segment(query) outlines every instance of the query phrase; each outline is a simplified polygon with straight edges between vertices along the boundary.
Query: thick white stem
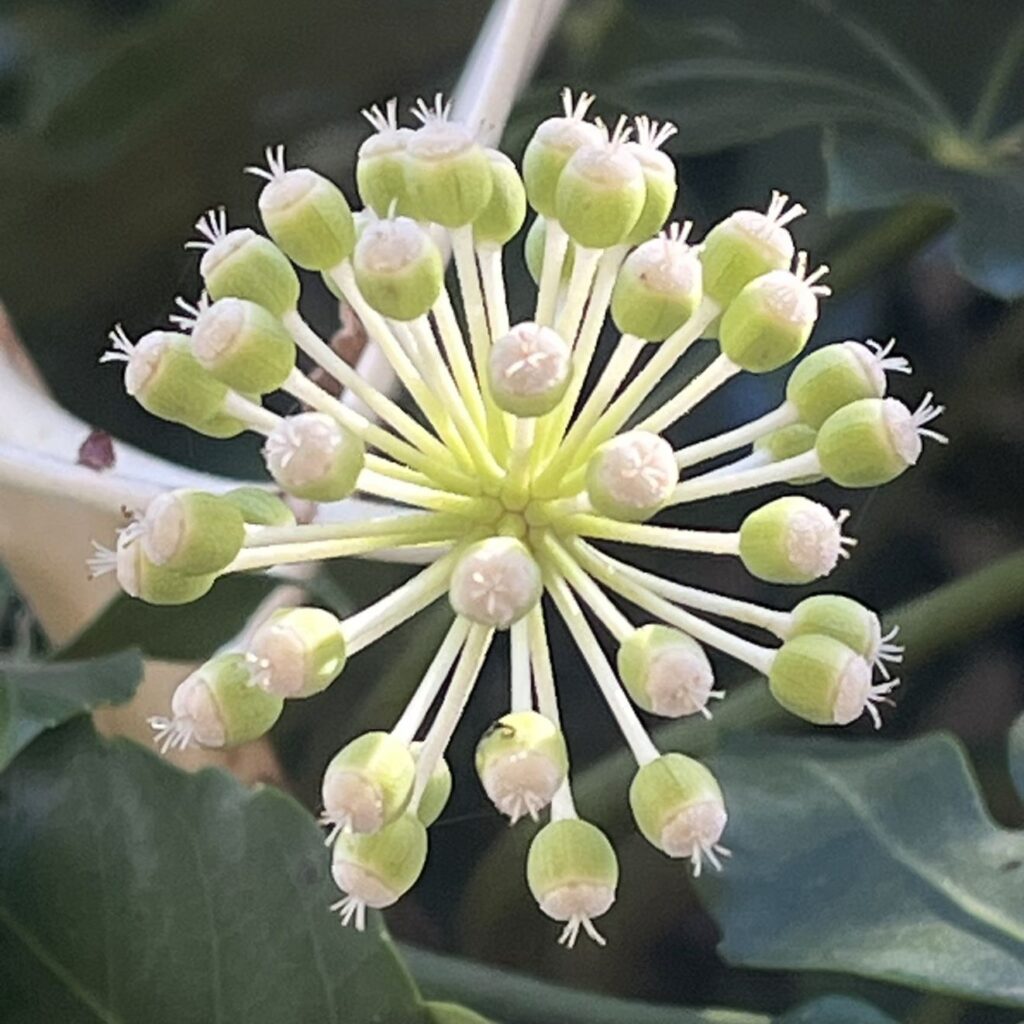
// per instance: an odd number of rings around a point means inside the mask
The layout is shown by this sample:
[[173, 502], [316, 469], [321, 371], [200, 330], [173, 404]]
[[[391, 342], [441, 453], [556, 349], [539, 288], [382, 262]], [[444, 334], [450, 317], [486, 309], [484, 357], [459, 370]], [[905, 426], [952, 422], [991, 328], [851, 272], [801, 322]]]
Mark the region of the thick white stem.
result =
[[542, 326], [552, 326], [559, 294], [562, 268], [569, 242], [568, 236], [556, 219], [545, 219], [545, 242], [541, 278], [538, 290], [534, 321]]
[[740, 372], [741, 368], [721, 353], [700, 373], [683, 388], [678, 394], [636, 425], [637, 429], [660, 433], [670, 427], [731, 378]]
[[674, 489], [669, 505], [676, 505], [765, 486], [769, 484], [785, 482], [820, 473], [820, 463], [816, 452], [812, 450], [799, 455], [765, 465], [724, 474], [715, 473], [699, 476], [682, 482]]
[[735, 428], [699, 442], [687, 446], [676, 451], [677, 464], [682, 468], [702, 462], [753, 443], [760, 438], [775, 430], [792, 424], [798, 421], [798, 413], [790, 403], [784, 402], [780, 406], [764, 415]]
[[528, 628], [528, 624], [525, 618], [514, 623], [509, 631], [510, 649], [510, 711], [517, 712], [532, 710], [533, 701]]
[[705, 531], [622, 522], [592, 515], [576, 514], [566, 520], [565, 527], [580, 536], [668, 549], [722, 555], [737, 555], [739, 551], [739, 534], [735, 532]]

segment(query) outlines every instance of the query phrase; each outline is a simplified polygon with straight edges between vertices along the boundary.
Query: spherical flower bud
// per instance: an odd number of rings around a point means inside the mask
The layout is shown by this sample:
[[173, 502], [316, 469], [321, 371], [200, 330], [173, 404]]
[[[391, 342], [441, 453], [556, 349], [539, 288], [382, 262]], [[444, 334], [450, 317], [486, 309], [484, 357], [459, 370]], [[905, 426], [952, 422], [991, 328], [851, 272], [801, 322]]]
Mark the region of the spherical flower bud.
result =
[[360, 931], [364, 929], [366, 908], [381, 909], [391, 905], [412, 888], [422, 872], [426, 860], [428, 845], [426, 830], [414, 814], [404, 814], [394, 822], [372, 834], [340, 834], [335, 842], [332, 857], [332, 876], [339, 889], [348, 895], [330, 908], [340, 912], [342, 924], [352, 923]]
[[595, 249], [602, 249], [621, 244], [637, 224], [645, 203], [646, 185], [642, 167], [636, 157], [624, 146], [628, 133], [623, 118], [609, 140], [579, 148], [570, 158], [559, 176], [556, 191], [556, 217], [568, 235], [579, 245]]
[[599, 145], [605, 136], [598, 125], [584, 120], [595, 97], [584, 92], [575, 100], [569, 88], [562, 92], [564, 116], [548, 118], [538, 126], [526, 148], [523, 159], [523, 176], [529, 204], [544, 218], [556, 218], [556, 190], [559, 178], [568, 161], [577, 150], [586, 145]]
[[340, 675], [346, 663], [346, 645], [340, 621], [329, 611], [315, 607], [294, 607], [276, 611], [260, 624], [249, 640], [246, 653], [255, 683], [267, 691], [283, 698], [303, 698], [321, 692]]
[[607, 912], [614, 903], [619, 873], [617, 857], [607, 836], [595, 826], [574, 817], [550, 822], [537, 833], [530, 845], [526, 869], [528, 885], [542, 912], [554, 920], [567, 923], [558, 941], [571, 948], [575, 943], [581, 928], [600, 946], [606, 942], [593, 925], [593, 920]]
[[277, 389], [295, 366], [296, 349], [294, 341], [279, 319], [260, 306], [244, 299], [226, 298], [217, 301], [200, 312], [192, 332], [192, 350], [198, 362], [215, 377], [228, 386], [243, 393], [261, 395]]
[[428, 312], [439, 296], [443, 285], [443, 265], [440, 253], [426, 230], [409, 217], [398, 217], [380, 220], [366, 226], [357, 242], [352, 264], [358, 286], [366, 301], [381, 315], [400, 321], [411, 321]]
[[156, 717], [149, 720], [164, 751], [173, 748], [184, 749], [193, 742], [209, 749], [236, 746], [263, 736], [277, 721], [283, 706], [282, 700], [253, 686], [245, 657], [239, 654], [226, 653], [215, 656], [186, 678], [175, 690], [171, 703], [171, 718]]
[[772, 695], [788, 711], [812, 723], [822, 725], [847, 725], [867, 711], [877, 728], [882, 723], [876, 705], [896, 686], [897, 681], [872, 686], [872, 667], [863, 657], [840, 641], [825, 635], [803, 634], [786, 641], [777, 652], [769, 673], [769, 684]]
[[828, 636], [843, 643], [870, 663], [874, 663], [878, 657], [882, 643], [881, 623], [875, 612], [849, 597], [836, 594], [817, 594], [805, 599], [797, 604], [791, 611], [789, 637], [811, 634]]
[[421, 99], [412, 113], [423, 123], [408, 139], [405, 150], [404, 168], [406, 195], [411, 214], [420, 220], [430, 221], [451, 228], [463, 226], [474, 221], [486, 208], [493, 188], [491, 165], [484, 150], [475, 140], [467, 127], [449, 120], [450, 108], [438, 93], [433, 110]]
[[383, 110], [378, 106], [363, 110], [363, 114], [376, 131], [361, 144], [357, 155], [356, 174], [357, 189], [363, 203], [380, 217], [387, 217], [392, 210], [400, 214], [408, 214], [404, 167], [406, 146], [414, 133], [411, 128], [399, 127], [397, 121], [397, 99], [393, 98], [387, 101]]
[[671, 445], [659, 435], [644, 431], [632, 430], [619, 435], [602, 444], [590, 459], [586, 471], [587, 491], [591, 505], [601, 514], [624, 521], [643, 521], [654, 515], [670, 497], [679, 477], [679, 471]]
[[806, 254], [800, 253], [795, 273], [784, 270], [771, 271], [749, 282], [731, 302], [722, 316], [718, 332], [722, 352], [741, 368], [758, 374], [776, 369], [796, 357], [804, 348], [818, 317], [818, 295], [830, 295], [830, 288], [814, 283], [827, 271], [827, 267], [821, 267], [810, 275], [806, 276]]
[[293, 496], [313, 501], [336, 501], [348, 496], [354, 489], [365, 459], [365, 447], [361, 439], [325, 414], [309, 412], [284, 418], [267, 438], [263, 452], [268, 471], [281, 488]]
[[239, 509], [219, 496], [196, 490], [181, 489], [159, 495], [149, 503], [137, 527], [143, 552], [152, 564], [192, 575], [214, 573], [226, 567], [239, 553], [245, 538], [245, 525]]
[[713, 689], [714, 678], [712, 666], [701, 645], [690, 636], [677, 629], [659, 624], [650, 624], [637, 629], [620, 644], [617, 657], [619, 675], [634, 702], [648, 712], [671, 718], [699, 713], [710, 718], [707, 704], [710, 698], [721, 698], [723, 693]]
[[707, 859], [720, 871], [719, 854], [729, 854], [718, 842], [728, 820], [720, 787], [711, 772], [698, 761], [679, 753], [667, 753], [640, 767], [631, 784], [629, 794], [630, 805], [639, 830], [651, 844], [672, 858], [692, 858], [694, 876], [700, 875], [703, 860]]
[[823, 505], [800, 496], [788, 496], [772, 501], [750, 513], [742, 522], [739, 538], [739, 554], [747, 570], [757, 577], [768, 582], [787, 584], [805, 584], [831, 573], [840, 558], [848, 555], [844, 547], [852, 542], [842, 536], [841, 525], [847, 515], [835, 516]]
[[199, 574], [187, 574], [155, 564], [148, 558], [139, 539], [139, 529], [130, 527], [119, 533], [115, 552], [111, 552], [97, 545], [95, 554], [88, 562], [92, 575], [97, 576], [114, 571], [118, 583], [126, 595], [156, 605], [178, 605], [192, 602], [206, 594], [211, 588], [217, 577], [215, 573]]
[[474, 241], [479, 245], [504, 246], [518, 233], [524, 222], [526, 214], [526, 197], [524, 185], [515, 164], [503, 153], [495, 149], [486, 149], [485, 154], [489, 164], [492, 186], [488, 203], [473, 222]]
[[[769, 457], [772, 462], [777, 462], [803, 454], [814, 449], [817, 437], [817, 430], [804, 423], [793, 423], [770, 432], [755, 441], [753, 447], [755, 452], [763, 453]], [[817, 482], [824, 478], [820, 473], [790, 478], [789, 483], [802, 485]]]
[[890, 398], [866, 398], [849, 403], [831, 415], [819, 429], [816, 448], [822, 471], [834, 483], [850, 488], [873, 487], [890, 482], [916, 463], [922, 451], [922, 437], [926, 436], [945, 443], [946, 437], [924, 427], [941, 414], [944, 407], [933, 405], [930, 392], [914, 412], [900, 401]]
[[449, 590], [449, 600], [455, 612], [476, 623], [499, 629], [506, 629], [525, 615], [539, 600], [543, 591], [540, 568], [524, 544], [514, 537], [495, 536], [474, 543], [463, 552], [452, 573]]
[[414, 757], [406, 744], [385, 732], [370, 732], [357, 737], [339, 751], [329, 763], [322, 782], [323, 820], [333, 826], [335, 832], [373, 833], [394, 821], [403, 813], [412, 794], [415, 775]]
[[245, 523], [260, 526], [294, 526], [296, 522], [294, 513], [278, 495], [262, 488], [253, 486], [234, 488], [223, 494], [223, 500], [232, 504], [239, 510]]
[[798, 204], [786, 209], [789, 197], [774, 191], [767, 214], [752, 210], [736, 211], [709, 231], [701, 247], [705, 294], [725, 308], [750, 281], [768, 272], [788, 268], [794, 256], [795, 246], [786, 225], [804, 213], [804, 208]]
[[[415, 814], [426, 828], [432, 825], [443, 811], [449, 800], [452, 789], [452, 777], [449, 765], [443, 756], [437, 762], [422, 792]], [[423, 743], [416, 742], [411, 745], [411, 751], [417, 764]]]
[[549, 719], [533, 710], [508, 713], [493, 724], [482, 737], [476, 749], [475, 761], [477, 773], [488, 796], [499, 812], [509, 817], [513, 825], [525, 814], [536, 820], [539, 811], [546, 807], [564, 781], [568, 771], [568, 754], [562, 731]]
[[[527, 233], [524, 244], [524, 256], [527, 268], [535, 284], [539, 285], [542, 273], [546, 240], [546, 223], [543, 217], [537, 216], [533, 221]], [[568, 283], [572, 273], [575, 257], [575, 244], [569, 238], [561, 269], [560, 278], [562, 284]]]
[[693, 316], [702, 299], [702, 270], [696, 251], [685, 243], [691, 226], [688, 222], [681, 227], [675, 224], [665, 233], [640, 245], [629, 254], [619, 271], [612, 296], [611, 313], [616, 326], [620, 331], [651, 341], [662, 341], [684, 324]]
[[673, 161], [659, 148], [677, 132], [675, 124], [654, 122], [645, 115], [634, 118], [637, 139], [626, 143], [626, 148], [639, 162], [643, 172], [646, 186], [644, 206], [636, 224], [626, 240], [627, 244], [640, 244], [655, 236], [664, 226], [675, 203], [677, 192], [676, 170]]
[[500, 409], [521, 417], [537, 417], [552, 411], [563, 397], [569, 384], [572, 366], [571, 349], [553, 328], [527, 321], [514, 326], [507, 334], [496, 340], [489, 353], [488, 373], [492, 396]]
[[803, 422], [818, 429], [833, 413], [844, 406], [860, 399], [884, 397], [887, 389], [886, 371], [911, 373], [909, 364], [904, 357], [890, 356], [895, 340], [883, 347], [872, 341], [865, 342], [847, 341], [825, 346], [807, 355], [794, 367], [786, 386], [786, 399], [794, 406]]

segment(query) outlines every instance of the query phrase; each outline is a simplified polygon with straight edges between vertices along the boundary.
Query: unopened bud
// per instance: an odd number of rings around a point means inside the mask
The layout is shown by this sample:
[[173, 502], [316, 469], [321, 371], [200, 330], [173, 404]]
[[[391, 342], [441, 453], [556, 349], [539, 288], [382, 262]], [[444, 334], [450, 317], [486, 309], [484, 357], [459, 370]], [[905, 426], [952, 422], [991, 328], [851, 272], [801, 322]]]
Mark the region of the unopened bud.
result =
[[222, 495], [223, 499], [238, 508], [246, 524], [262, 526], [294, 526], [296, 522], [294, 513], [278, 495], [259, 487], [251, 486], [232, 489]]
[[474, 241], [479, 245], [504, 246], [518, 233], [524, 222], [526, 214], [526, 198], [524, 185], [515, 164], [506, 155], [495, 149], [485, 150], [490, 170], [492, 186], [488, 203], [473, 222]]
[[524, 322], [515, 326], [504, 336], [496, 340], [490, 351], [488, 368], [491, 392], [496, 404], [504, 411], [523, 417], [541, 416], [553, 410], [565, 394], [570, 380], [572, 365], [570, 348], [557, 332], [549, 327], [530, 322]]
[[590, 459], [586, 470], [587, 492], [592, 506], [600, 513], [619, 520], [632, 521], [646, 520], [656, 513], [670, 497], [679, 477], [679, 471], [671, 445], [659, 435], [639, 430], [632, 430], [619, 435], [602, 444]]
[[[533, 221], [527, 233], [524, 244], [524, 256], [527, 268], [535, 284], [539, 285], [542, 274], [546, 241], [546, 222], [542, 216], [536, 216]], [[562, 284], [566, 284], [571, 277], [575, 258], [575, 243], [569, 238], [561, 268], [560, 279]]]
[[619, 675], [634, 702], [645, 710], [664, 717], [675, 718], [696, 713], [710, 717], [707, 707], [709, 699], [721, 697], [721, 692], [713, 690], [714, 674], [709, 660], [700, 643], [678, 629], [659, 624], [650, 624], [634, 630], [620, 645], [617, 657]]
[[[420, 797], [416, 811], [416, 815], [425, 827], [432, 825], [443, 811], [450, 797], [452, 789], [452, 777], [449, 765], [442, 755], [437, 761]], [[410, 748], [415, 760], [418, 763], [423, 744], [415, 741]]]
[[[113, 567], [118, 582], [125, 594], [155, 605], [179, 605], [189, 603], [205, 595], [212, 587], [217, 578], [216, 573], [187, 574], [155, 564], [147, 556], [136, 532], [130, 528], [119, 533], [116, 551], [112, 553], [101, 552], [92, 562], [94, 569], [98, 574]], [[110, 566], [100, 564], [109, 556], [113, 561]]]
[[310, 412], [284, 418], [267, 438], [263, 452], [268, 471], [281, 488], [293, 496], [313, 501], [336, 501], [348, 496], [354, 489], [365, 458], [365, 447], [362, 440], [325, 414]]
[[664, 226], [675, 203], [677, 191], [676, 170], [672, 161], [660, 148], [676, 131], [676, 127], [668, 122], [660, 124], [641, 114], [634, 121], [637, 139], [626, 143], [626, 148], [639, 162], [643, 172], [646, 186], [644, 206], [636, 224], [626, 240], [627, 244], [640, 244], [655, 236]]
[[238, 555], [245, 538], [245, 526], [240, 510], [219, 496], [196, 490], [181, 489], [160, 495], [150, 502], [138, 526], [141, 544], [147, 558], [155, 565], [192, 575], [215, 573], [224, 568]]
[[[755, 452], [763, 453], [769, 457], [772, 462], [777, 462], [803, 454], [814, 449], [817, 437], [817, 430], [804, 423], [793, 423], [770, 432], [755, 441], [753, 447]], [[785, 482], [802, 485], [818, 482], [824, 478], [821, 474], [811, 474], [792, 478]]]
[[391, 211], [404, 215], [409, 213], [406, 191], [404, 166], [406, 145], [414, 133], [411, 128], [399, 127], [397, 121], [397, 100], [391, 98], [382, 109], [376, 106], [362, 112], [376, 131], [363, 142], [357, 154], [356, 173], [357, 188], [363, 203], [380, 217], [387, 217]]
[[882, 643], [881, 623], [876, 613], [859, 602], [843, 595], [831, 594], [818, 594], [805, 599], [794, 607], [790, 616], [791, 628], [787, 636], [791, 637], [809, 634], [816, 634], [830, 637], [841, 642], [872, 664], [878, 659]]
[[321, 692], [340, 675], [346, 663], [346, 644], [339, 619], [327, 610], [315, 607], [294, 607], [276, 611], [257, 628], [248, 643], [247, 654], [255, 683], [265, 690], [285, 698], [303, 698]]
[[450, 602], [455, 612], [476, 623], [499, 629], [506, 629], [525, 615], [541, 599], [542, 581], [539, 567], [524, 543], [513, 537], [495, 536], [474, 543], [461, 555], [452, 573], [449, 591]]

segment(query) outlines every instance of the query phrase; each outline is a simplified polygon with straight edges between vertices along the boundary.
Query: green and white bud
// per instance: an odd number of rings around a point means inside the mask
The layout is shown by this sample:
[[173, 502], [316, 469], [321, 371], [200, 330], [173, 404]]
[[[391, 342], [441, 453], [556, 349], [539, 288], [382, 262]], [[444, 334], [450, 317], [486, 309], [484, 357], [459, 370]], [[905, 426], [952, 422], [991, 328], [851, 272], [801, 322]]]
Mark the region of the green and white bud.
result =
[[646, 184], [645, 201], [639, 218], [625, 243], [636, 245], [651, 239], [662, 230], [674, 206], [677, 193], [676, 169], [671, 159], [661, 150], [661, 146], [678, 131], [676, 126], [667, 122], [659, 124], [642, 114], [634, 119], [637, 140], [626, 143], [626, 148], [640, 163]]
[[294, 341], [279, 319], [260, 306], [247, 300], [225, 297], [200, 312], [192, 332], [192, 350], [198, 362], [215, 377], [228, 386], [242, 393], [260, 395], [276, 390], [295, 367], [296, 349]]
[[587, 491], [591, 505], [601, 514], [623, 521], [642, 521], [651, 517], [668, 501], [679, 479], [679, 471], [671, 445], [657, 434], [639, 430], [632, 430], [618, 435], [599, 446], [588, 463], [586, 473]]
[[707, 718], [712, 717], [707, 707], [710, 698], [721, 699], [725, 693], [713, 689], [714, 679], [713, 668], [702, 646], [689, 635], [677, 629], [659, 624], [649, 624], [635, 630], [620, 645], [617, 656], [617, 663], [619, 675], [633, 701], [644, 710], [664, 717], [675, 718], [698, 713]]
[[529, 612], [541, 598], [542, 580], [539, 567], [527, 547], [515, 537], [493, 536], [472, 544], [461, 555], [452, 573], [449, 589], [449, 600], [455, 612], [478, 624], [505, 630]]
[[216, 655], [191, 674], [176, 689], [171, 700], [171, 718], [153, 717], [148, 720], [163, 753], [174, 748], [183, 750], [193, 743], [209, 748], [232, 747], [259, 738], [269, 731], [280, 715], [283, 705], [282, 699], [254, 687], [244, 655], [226, 653]]
[[346, 896], [329, 909], [339, 911], [343, 925], [353, 924], [357, 930], [364, 931], [366, 908], [382, 909], [393, 904], [412, 888], [422, 872], [426, 860], [428, 845], [426, 830], [414, 814], [404, 814], [391, 824], [372, 834], [340, 834], [335, 842], [332, 857], [332, 875], [336, 885]]
[[489, 164], [492, 186], [488, 203], [473, 222], [474, 241], [479, 245], [504, 246], [520, 231], [526, 216], [526, 199], [525, 188], [514, 162], [497, 149], [486, 149], [485, 154]]
[[322, 502], [339, 500], [350, 495], [354, 489], [365, 460], [365, 447], [361, 439], [324, 413], [307, 412], [284, 418], [268, 436], [263, 449], [263, 454], [268, 471], [281, 488], [289, 494], [303, 499]]
[[528, 321], [516, 325], [505, 335], [494, 342], [489, 354], [488, 370], [491, 393], [499, 409], [521, 417], [537, 417], [552, 411], [565, 395], [571, 377], [572, 357], [570, 348], [557, 332], [551, 328]]
[[372, 308], [382, 315], [402, 322], [414, 320], [427, 313], [439, 297], [443, 284], [443, 262], [439, 251], [427, 231], [411, 218], [399, 216], [380, 220], [367, 225], [359, 237], [352, 262], [355, 277], [361, 293]]
[[845, 487], [855, 488], [874, 487], [890, 482], [916, 463], [922, 451], [922, 436], [946, 443], [946, 437], [924, 426], [942, 414], [944, 407], [934, 405], [929, 392], [914, 411], [894, 398], [866, 398], [849, 403], [831, 415], [819, 429], [816, 450], [822, 470], [831, 481]]
[[785, 638], [808, 634], [829, 636], [843, 643], [880, 671], [887, 680], [891, 676], [887, 663], [900, 663], [903, 659], [903, 646], [894, 642], [899, 630], [898, 626], [883, 634], [880, 619], [876, 613], [852, 598], [833, 594], [818, 594], [805, 599], [796, 605], [790, 614], [790, 626]]
[[[449, 765], [444, 757], [440, 756], [423, 790], [416, 808], [416, 815], [425, 827], [430, 827], [438, 818], [447, 804], [451, 794], [453, 782]], [[420, 752], [423, 746], [422, 742], [413, 742], [410, 748], [414, 758], [418, 764]]]
[[217, 573], [231, 563], [240, 551], [245, 539], [245, 525], [241, 513], [236, 506], [219, 496], [196, 490], [180, 489], [159, 495], [149, 503], [137, 526], [141, 545], [147, 559], [154, 565], [190, 575]]
[[805, 347], [818, 317], [818, 297], [830, 294], [829, 287], [815, 283], [827, 272], [828, 267], [822, 266], [808, 276], [806, 272], [806, 253], [799, 253], [796, 271], [780, 270], [772, 271], [750, 281], [730, 303], [721, 318], [718, 333], [721, 350], [733, 363], [750, 372], [763, 373], [776, 369], [795, 358]]
[[383, 110], [376, 105], [361, 112], [376, 131], [361, 144], [357, 155], [356, 172], [357, 189], [363, 204], [382, 218], [392, 212], [408, 216], [409, 208], [406, 192], [404, 163], [406, 146], [414, 133], [412, 129], [397, 126], [397, 99], [393, 98], [387, 101]]
[[485, 732], [476, 749], [475, 761], [477, 773], [488, 796], [499, 812], [507, 816], [513, 825], [526, 814], [536, 821], [538, 813], [549, 804], [568, 774], [568, 752], [562, 731], [549, 719], [533, 710], [508, 713], [498, 720]]
[[296, 526], [295, 514], [277, 494], [259, 487], [239, 487], [222, 494], [223, 500], [232, 504], [239, 510], [245, 523], [258, 526]]
[[570, 158], [559, 176], [556, 191], [555, 215], [566, 232], [578, 245], [594, 249], [603, 249], [623, 243], [637, 224], [645, 203], [646, 183], [641, 163], [625, 146], [630, 130], [622, 117], [611, 137], [579, 148]]
[[[546, 220], [541, 216], [536, 216], [533, 221], [526, 235], [524, 246], [524, 256], [527, 268], [535, 284], [540, 283], [543, 266], [546, 241]], [[572, 239], [568, 239], [565, 256], [561, 267], [560, 280], [562, 284], [567, 284], [571, 277], [575, 258], [575, 245]]]
[[542, 912], [549, 917], [566, 925], [558, 941], [572, 949], [581, 929], [600, 946], [606, 942], [593, 925], [593, 920], [607, 912], [614, 903], [619, 874], [618, 861], [613, 847], [605, 834], [593, 824], [572, 817], [550, 822], [537, 833], [530, 845], [526, 870], [528, 885]]
[[673, 224], [667, 232], [640, 245], [629, 254], [619, 271], [612, 296], [611, 311], [616, 327], [624, 334], [631, 334], [649, 341], [662, 341], [688, 321], [696, 311], [702, 299], [702, 268], [696, 250], [685, 243], [692, 225], [688, 221], [683, 225]]
[[594, 100], [592, 95], [583, 93], [575, 100], [570, 89], [566, 88], [562, 93], [564, 116], [548, 118], [538, 126], [525, 150], [523, 160], [523, 176], [527, 197], [531, 206], [544, 218], [556, 218], [556, 191], [559, 178], [567, 163], [576, 151], [584, 146], [601, 144], [605, 135], [598, 125], [584, 120]]
[[323, 821], [333, 827], [327, 841], [331, 842], [337, 833], [374, 833], [395, 820], [405, 811], [411, 797], [415, 778], [415, 759], [406, 744], [387, 733], [378, 731], [365, 733], [350, 742], [337, 753], [328, 765], [322, 783]]
[[[815, 448], [818, 431], [804, 423], [793, 423], [770, 432], [755, 441], [753, 447], [755, 453], [761, 453], [772, 462], [777, 462], [803, 454]], [[787, 483], [802, 485], [814, 483], [824, 479], [823, 475], [817, 473], [788, 479]]]
[[720, 855], [728, 856], [728, 851], [719, 842], [727, 822], [727, 815], [721, 790], [713, 774], [695, 759], [674, 752], [662, 755], [639, 768], [630, 786], [629, 801], [638, 828], [650, 843], [672, 858], [688, 858], [692, 860], [694, 877], [699, 876], [705, 859], [721, 871]]
[[789, 268], [794, 255], [795, 246], [787, 225], [805, 212], [803, 205], [795, 204], [787, 210], [788, 196], [774, 191], [767, 214], [752, 210], [736, 211], [709, 231], [701, 246], [701, 260], [703, 268], [704, 293], [725, 308], [750, 281], [769, 272]]
[[831, 574], [841, 557], [848, 557], [846, 547], [855, 542], [842, 536], [841, 526], [849, 513], [835, 516], [823, 505], [801, 496], [787, 496], [772, 501], [750, 513], [742, 523], [739, 536], [739, 553], [745, 567], [755, 576], [768, 582], [784, 584], [805, 584]]
[[881, 720], [876, 704], [883, 701], [898, 684], [898, 680], [872, 685], [872, 667], [866, 659], [842, 642], [830, 636], [814, 634], [802, 634], [787, 640], [777, 652], [768, 676], [771, 693], [786, 710], [812, 723], [822, 725], [847, 725], [868, 712], [876, 728], [880, 728]]
[[87, 560], [91, 578], [113, 572], [121, 589], [129, 596], [157, 605], [178, 605], [192, 602], [206, 594], [211, 588], [217, 577], [216, 573], [193, 575], [180, 572], [153, 563], [146, 555], [139, 538], [138, 524], [119, 531], [115, 550], [111, 551], [94, 542], [94, 555]]
[[423, 125], [409, 137], [405, 149], [404, 170], [407, 202], [412, 216], [451, 228], [471, 224], [487, 207], [493, 188], [491, 165], [486, 153], [466, 126], [449, 120], [451, 104], [445, 104], [441, 94], [437, 94], [432, 109], [421, 98], [412, 112]]
[[294, 607], [276, 611], [260, 624], [249, 640], [246, 653], [255, 683], [267, 691], [283, 698], [304, 698], [321, 692], [339, 676], [346, 664], [346, 645], [340, 620], [328, 610], [315, 607]]
[[890, 355], [895, 343], [893, 338], [885, 347], [871, 341], [864, 342], [848, 341], [828, 345], [807, 355], [794, 367], [786, 386], [786, 399], [796, 409], [802, 422], [818, 429], [832, 414], [844, 406], [861, 399], [885, 397], [887, 387], [886, 372], [911, 373], [910, 365], [905, 358]]

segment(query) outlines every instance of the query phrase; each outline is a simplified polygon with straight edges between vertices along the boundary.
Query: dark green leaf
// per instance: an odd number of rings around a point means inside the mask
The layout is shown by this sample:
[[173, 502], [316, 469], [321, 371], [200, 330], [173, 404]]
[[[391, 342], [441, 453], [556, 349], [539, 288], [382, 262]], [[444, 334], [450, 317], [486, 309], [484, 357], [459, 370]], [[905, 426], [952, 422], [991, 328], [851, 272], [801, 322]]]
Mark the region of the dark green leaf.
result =
[[112, 656], [73, 662], [55, 663], [40, 662], [0, 666], [0, 770], [6, 767], [18, 753], [42, 732], [101, 705], [124, 703], [132, 697], [142, 675], [141, 659], [136, 651], [124, 651]]
[[897, 1024], [892, 1018], [866, 1003], [846, 997], [830, 996], [815, 1000], [791, 1011], [778, 1018], [775, 1024]]
[[314, 822], [293, 800], [273, 789], [248, 790], [219, 770], [187, 775], [128, 741], [100, 741], [84, 721], [43, 736], [0, 780], [0, 974], [5, 1024], [37, 1024], [41, 1021], [176, 1024], [280, 1024], [287, 1021], [346, 1024], [421, 1024], [423, 1005], [374, 914], [363, 935], [343, 928], [327, 907], [338, 895], [329, 877], [328, 856]]
[[724, 934], [721, 953], [734, 964], [794, 970], [828, 970], [856, 974], [993, 1002], [1024, 1007], [1024, 835], [1003, 830], [991, 821], [960, 747], [949, 738], [934, 736], [890, 746], [764, 738], [735, 743], [713, 761], [731, 810], [728, 843], [734, 854], [725, 872], [702, 887]]
[[1024, 713], [1016, 720], [1011, 728], [1009, 736], [1009, 764], [1011, 775], [1021, 800], [1024, 800]]
[[492, 1024], [487, 1019], [472, 1011], [452, 1003], [430, 1002], [425, 1005], [431, 1024]]

